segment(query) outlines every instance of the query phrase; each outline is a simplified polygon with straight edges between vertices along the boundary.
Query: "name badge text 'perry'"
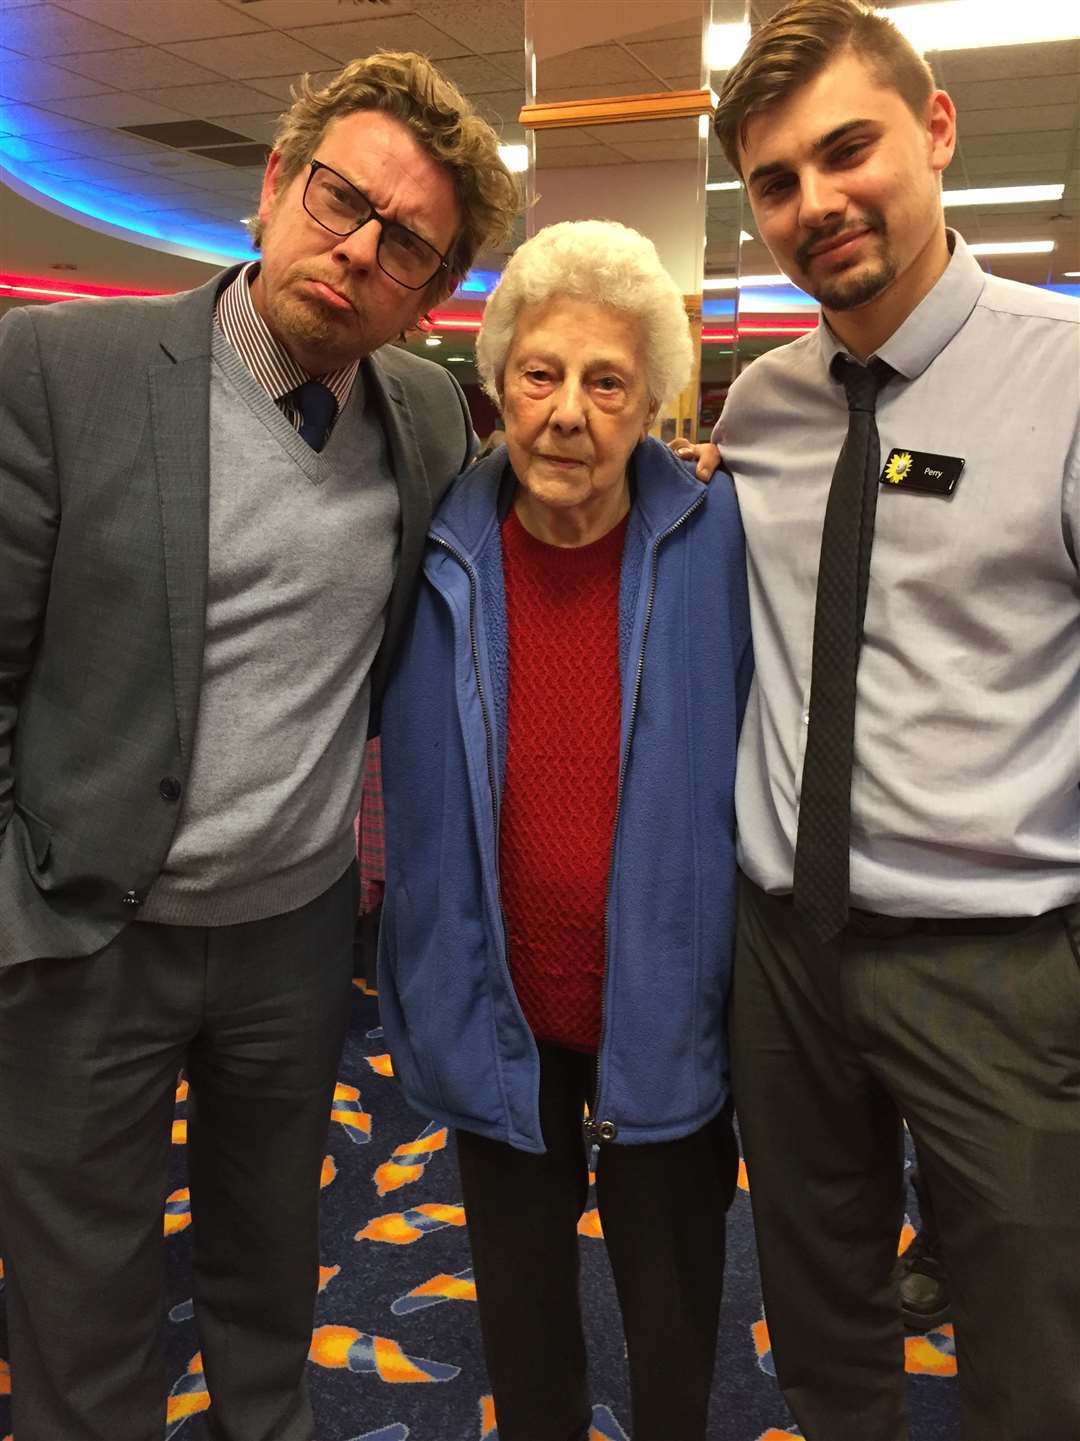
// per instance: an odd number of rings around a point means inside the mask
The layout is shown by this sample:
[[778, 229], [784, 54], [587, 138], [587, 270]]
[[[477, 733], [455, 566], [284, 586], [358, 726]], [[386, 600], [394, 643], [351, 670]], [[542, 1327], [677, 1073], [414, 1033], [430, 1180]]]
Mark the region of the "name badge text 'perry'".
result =
[[965, 465], [964, 458], [895, 448], [889, 454], [879, 479], [881, 485], [893, 488], [947, 496], [952, 494]]

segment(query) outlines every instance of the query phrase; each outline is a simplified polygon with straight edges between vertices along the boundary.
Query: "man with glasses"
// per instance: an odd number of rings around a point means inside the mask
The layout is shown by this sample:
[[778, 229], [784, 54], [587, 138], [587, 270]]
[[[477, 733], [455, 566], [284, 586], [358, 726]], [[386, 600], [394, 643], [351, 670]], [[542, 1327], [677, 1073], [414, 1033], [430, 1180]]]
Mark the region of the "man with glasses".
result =
[[161, 1230], [175, 1081], [182, 1066], [190, 1081], [188, 1137], [194, 1246], [194, 1301], [215, 1441], [311, 1441], [314, 1423], [303, 1385], [316, 1285], [319, 1178], [337, 1061], [348, 1015], [356, 896], [354, 836], [370, 698], [403, 624], [432, 506], [470, 457], [474, 442], [463, 395], [445, 371], [388, 344], [455, 287], [479, 249], [506, 234], [518, 204], [515, 183], [498, 159], [495, 134], [421, 56], [380, 54], [353, 63], [318, 91], [306, 79], [280, 127], [253, 228], [262, 257], [189, 294], [13, 310], [0, 329], [0, 1196], [16, 1434], [20, 1441], [143, 1441], [162, 1437], [166, 1383], [158, 1341], [163, 1304]]

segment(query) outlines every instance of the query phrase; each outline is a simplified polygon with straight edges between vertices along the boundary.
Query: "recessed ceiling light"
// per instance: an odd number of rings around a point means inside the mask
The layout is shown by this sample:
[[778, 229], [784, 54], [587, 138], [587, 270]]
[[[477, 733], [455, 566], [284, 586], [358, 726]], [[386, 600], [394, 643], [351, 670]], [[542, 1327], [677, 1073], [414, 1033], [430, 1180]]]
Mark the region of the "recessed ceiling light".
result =
[[529, 153], [527, 144], [505, 144], [498, 146], [498, 152], [501, 160], [511, 172], [518, 173], [527, 171], [529, 162]]
[[965, 49], [1064, 40], [1080, 36], [1080, 8], [1060, 0], [1024, 0], [1023, 4], [987, 4], [985, 0], [932, 0], [932, 2], [877, 10], [895, 25], [914, 47], [922, 52]]
[[712, 70], [726, 70], [732, 68], [740, 57], [750, 38], [751, 28], [748, 23], [736, 22], [737, 23], [710, 24], [708, 33], [707, 48], [708, 64]]
[[996, 256], [1050, 253], [1056, 244], [1053, 240], [1031, 240], [1029, 241], [992, 242], [968, 244], [970, 251], [977, 256]]
[[1048, 184], [1044, 185], [1005, 186], [961, 189], [943, 192], [942, 201], [945, 206], [959, 206], [1009, 204], [1061, 200], [1064, 190], [1064, 184]]

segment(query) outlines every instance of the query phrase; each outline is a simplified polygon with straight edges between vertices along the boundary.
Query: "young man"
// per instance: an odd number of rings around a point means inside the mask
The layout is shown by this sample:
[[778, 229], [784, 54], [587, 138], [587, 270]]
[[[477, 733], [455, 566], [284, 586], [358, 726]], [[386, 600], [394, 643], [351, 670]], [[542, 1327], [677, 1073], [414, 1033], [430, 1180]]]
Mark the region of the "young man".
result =
[[189, 1076], [195, 1303], [215, 1441], [310, 1441], [313, 1422], [303, 1383], [316, 1283], [319, 1174], [349, 994], [356, 899], [354, 833], [373, 667], [383, 665], [403, 624], [433, 504], [471, 456], [473, 437], [462, 393], [442, 369], [385, 345], [455, 286], [479, 248], [508, 230], [518, 199], [491, 130], [421, 56], [376, 55], [354, 63], [318, 92], [305, 83], [283, 122], [266, 173], [256, 228], [261, 262], [231, 270], [190, 295], [14, 310], [0, 328], [0, 1200], [16, 1433], [21, 1441], [153, 1441], [164, 1427], [161, 1224], [174, 1089], [181, 1065]]
[[807, 1441], [901, 1441], [908, 1436], [895, 1253], [902, 1210], [901, 1113], [908, 1119], [935, 1202], [952, 1295], [966, 1441], [1060, 1441], [1080, 1435], [1080, 332], [1080, 307], [1060, 296], [988, 277], [944, 220], [939, 189], [957, 139], [954, 105], [893, 26], [848, 0], [799, 0], [759, 30], [724, 86], [715, 123], [726, 152], [743, 177], [760, 233], [780, 267], [823, 306], [818, 330], [756, 361], [733, 385], [716, 438], [737, 486], [748, 546], [757, 677], [741, 739], [737, 801], [744, 881], [734, 987], [733, 1064], [777, 1375]]

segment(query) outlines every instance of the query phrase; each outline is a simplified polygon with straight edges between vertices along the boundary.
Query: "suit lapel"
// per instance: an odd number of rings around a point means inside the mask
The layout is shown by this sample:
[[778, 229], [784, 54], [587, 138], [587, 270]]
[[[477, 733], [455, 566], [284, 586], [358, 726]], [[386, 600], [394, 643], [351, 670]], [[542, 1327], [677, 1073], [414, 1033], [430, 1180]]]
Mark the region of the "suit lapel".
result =
[[219, 290], [237, 273], [235, 268], [177, 301], [162, 331], [160, 359], [149, 367], [152, 430], [161, 516], [176, 711], [181, 753], [190, 760], [202, 672], [208, 567], [210, 347], [214, 305]]
[[[396, 575], [411, 579], [417, 572], [423, 552], [432, 510], [432, 495], [425, 459], [418, 443], [412, 414], [402, 383], [375, 354], [364, 363], [365, 381], [374, 393], [384, 427], [401, 509], [401, 542]], [[411, 596], [412, 584], [399, 585], [396, 578], [390, 601], [386, 629], [388, 638], [397, 635]]]

